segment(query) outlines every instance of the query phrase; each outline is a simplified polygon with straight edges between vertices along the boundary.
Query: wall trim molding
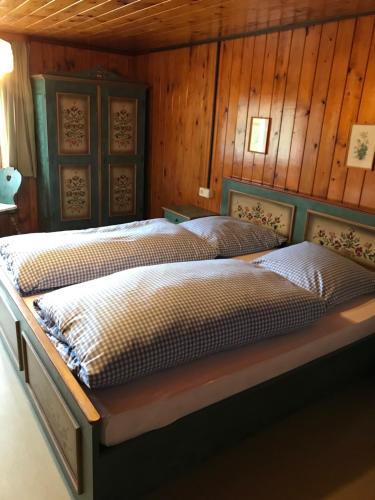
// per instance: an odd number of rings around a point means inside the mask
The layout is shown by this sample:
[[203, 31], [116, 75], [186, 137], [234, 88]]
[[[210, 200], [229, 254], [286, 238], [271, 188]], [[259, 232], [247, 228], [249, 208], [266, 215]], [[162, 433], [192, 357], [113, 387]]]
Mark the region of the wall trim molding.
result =
[[281, 26], [277, 26], [255, 30], [246, 31], [231, 35], [210, 38], [198, 41], [153, 49], [147, 52], [134, 52], [129, 55], [135, 56], [151, 54], [157, 52], [161, 52], [181, 49], [199, 45], [215, 43], [253, 36], [277, 32], [281, 32], [301, 28], [308, 28], [315, 25], [320, 25], [343, 20], [363, 17], [375, 15], [375, 10], [372, 10], [361, 13], [348, 14], [340, 16], [330, 16], [313, 20], [296, 23], [291, 23]]

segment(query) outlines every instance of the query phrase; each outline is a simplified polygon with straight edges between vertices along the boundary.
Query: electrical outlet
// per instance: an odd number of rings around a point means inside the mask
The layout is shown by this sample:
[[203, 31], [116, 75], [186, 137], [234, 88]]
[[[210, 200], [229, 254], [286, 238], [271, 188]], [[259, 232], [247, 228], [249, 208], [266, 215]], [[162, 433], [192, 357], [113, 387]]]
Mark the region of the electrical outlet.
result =
[[208, 188], [200, 187], [199, 190], [199, 196], [202, 197], [207, 198], [211, 198], [212, 196], [212, 191]]

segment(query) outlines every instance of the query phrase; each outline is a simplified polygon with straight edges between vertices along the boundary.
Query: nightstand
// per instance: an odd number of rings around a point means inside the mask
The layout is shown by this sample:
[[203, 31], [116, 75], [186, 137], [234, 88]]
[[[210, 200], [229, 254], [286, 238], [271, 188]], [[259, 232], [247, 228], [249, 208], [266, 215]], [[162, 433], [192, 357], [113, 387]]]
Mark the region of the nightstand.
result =
[[170, 205], [168, 206], [162, 207], [164, 212], [164, 217], [168, 220], [173, 223], [179, 223], [198, 218], [219, 215], [215, 213], [192, 205]]

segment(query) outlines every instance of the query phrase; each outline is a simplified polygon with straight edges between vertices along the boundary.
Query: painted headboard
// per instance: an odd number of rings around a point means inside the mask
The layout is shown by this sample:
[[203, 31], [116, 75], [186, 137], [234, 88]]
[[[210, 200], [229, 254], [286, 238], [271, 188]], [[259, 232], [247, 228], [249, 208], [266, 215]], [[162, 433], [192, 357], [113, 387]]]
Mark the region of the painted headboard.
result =
[[285, 192], [236, 181], [232, 179], [224, 179], [223, 186], [221, 208], [221, 214], [233, 216], [245, 220], [267, 226], [288, 237], [290, 242], [296, 243], [306, 240], [325, 246], [365, 265], [375, 268], [375, 214], [352, 209]]

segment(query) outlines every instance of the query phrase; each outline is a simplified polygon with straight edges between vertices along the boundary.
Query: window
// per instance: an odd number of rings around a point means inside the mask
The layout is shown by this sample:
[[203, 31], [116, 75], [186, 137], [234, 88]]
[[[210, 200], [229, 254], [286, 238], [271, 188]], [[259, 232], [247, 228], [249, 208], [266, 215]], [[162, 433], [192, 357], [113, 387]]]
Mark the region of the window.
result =
[[7, 83], [5, 80], [7, 74], [13, 72], [13, 53], [10, 43], [0, 38], [0, 167], [9, 167], [9, 135], [7, 125], [7, 90], [6, 92]]
[[13, 55], [11, 45], [10, 43], [2, 39], [0, 39], [0, 78], [4, 76], [7, 73], [9, 73], [13, 71]]

